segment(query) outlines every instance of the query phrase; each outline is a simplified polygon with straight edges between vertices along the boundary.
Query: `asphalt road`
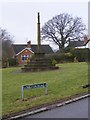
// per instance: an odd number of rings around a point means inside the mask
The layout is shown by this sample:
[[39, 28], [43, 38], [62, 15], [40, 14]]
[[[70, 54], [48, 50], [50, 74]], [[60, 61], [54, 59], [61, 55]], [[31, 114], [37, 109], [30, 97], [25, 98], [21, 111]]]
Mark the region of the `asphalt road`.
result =
[[[88, 98], [84, 98], [86, 99], [79, 100], [79, 101], [68, 104], [61, 107], [57, 107], [57, 108], [46, 111], [32, 115], [25, 117], [26, 118], [88, 118]], [[18, 120], [24, 120], [24, 118], [20, 119]]]

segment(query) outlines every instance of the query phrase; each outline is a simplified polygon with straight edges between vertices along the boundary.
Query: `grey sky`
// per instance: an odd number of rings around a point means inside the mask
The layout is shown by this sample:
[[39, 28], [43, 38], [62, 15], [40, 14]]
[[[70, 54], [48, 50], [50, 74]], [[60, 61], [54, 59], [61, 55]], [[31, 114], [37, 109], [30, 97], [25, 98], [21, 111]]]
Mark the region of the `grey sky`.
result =
[[54, 16], [59, 14], [62, 13], [66, 13], [70, 14], [74, 17], [77, 16], [82, 18], [83, 22], [86, 26], [88, 29], [88, 1], [86, 0], [82, 2], [68, 2], [68, 0], [67, 1], [67, 2], [34, 2], [3, 2], [2, 5], [2, 22], [0, 22], [0, 27], [1, 27], [7, 30], [10, 34], [14, 36], [14, 42], [17, 43], [26, 43], [30, 39], [33, 44], [37, 43], [37, 12], [40, 12], [41, 20], [41, 28], [42, 26], [42, 25]]

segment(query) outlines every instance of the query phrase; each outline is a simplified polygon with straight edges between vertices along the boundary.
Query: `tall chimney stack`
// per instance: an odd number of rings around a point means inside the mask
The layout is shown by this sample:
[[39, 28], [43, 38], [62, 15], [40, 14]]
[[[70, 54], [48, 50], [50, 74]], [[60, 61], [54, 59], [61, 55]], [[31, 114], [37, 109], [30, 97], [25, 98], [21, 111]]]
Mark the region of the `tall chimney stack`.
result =
[[28, 41], [27, 44], [27, 48], [31, 48], [31, 41]]

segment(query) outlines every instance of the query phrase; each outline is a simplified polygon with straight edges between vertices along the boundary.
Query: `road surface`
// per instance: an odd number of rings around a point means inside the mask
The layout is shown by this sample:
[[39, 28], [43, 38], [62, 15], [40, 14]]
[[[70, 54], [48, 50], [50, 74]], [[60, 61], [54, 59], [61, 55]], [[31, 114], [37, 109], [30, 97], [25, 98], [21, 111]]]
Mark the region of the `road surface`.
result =
[[[61, 107], [57, 107], [57, 108], [46, 111], [32, 115], [25, 117], [26, 118], [88, 118], [88, 98], [84, 98], [84, 99], [78, 101], [65, 105]], [[20, 118], [22, 119], [18, 119], [20, 120], [24, 120], [24, 118]]]

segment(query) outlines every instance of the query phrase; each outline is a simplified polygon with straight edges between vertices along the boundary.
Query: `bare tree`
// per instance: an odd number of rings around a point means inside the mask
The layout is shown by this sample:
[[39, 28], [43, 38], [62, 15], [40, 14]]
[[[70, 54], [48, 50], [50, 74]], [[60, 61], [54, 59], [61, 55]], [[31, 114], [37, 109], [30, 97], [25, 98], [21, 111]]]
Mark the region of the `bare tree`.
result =
[[74, 40], [78, 39], [77, 40], [83, 37], [84, 35], [84, 31], [86, 30], [85, 26], [82, 22], [81, 18], [77, 17], [74, 18], [70, 15], [66, 13], [65, 13], [58, 15], [54, 17], [46, 23], [45, 24], [42, 28], [41, 30], [41, 34], [42, 40], [51, 41], [52, 41], [59, 46], [59, 49], [64, 49], [66, 44], [73, 40]]
[[12, 57], [13, 53], [12, 52], [12, 47], [11, 47], [13, 42], [13, 40], [12, 42], [13, 37], [11, 37], [7, 31], [1, 28], [0, 29], [0, 45], [2, 42], [2, 58], [3, 60], [7, 60], [7, 59]]

